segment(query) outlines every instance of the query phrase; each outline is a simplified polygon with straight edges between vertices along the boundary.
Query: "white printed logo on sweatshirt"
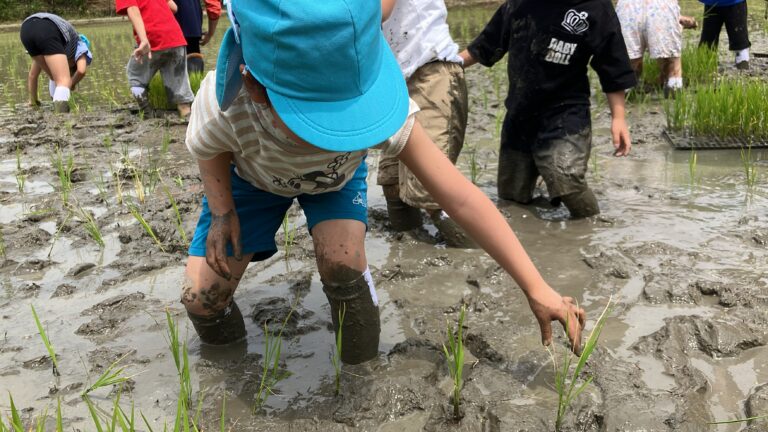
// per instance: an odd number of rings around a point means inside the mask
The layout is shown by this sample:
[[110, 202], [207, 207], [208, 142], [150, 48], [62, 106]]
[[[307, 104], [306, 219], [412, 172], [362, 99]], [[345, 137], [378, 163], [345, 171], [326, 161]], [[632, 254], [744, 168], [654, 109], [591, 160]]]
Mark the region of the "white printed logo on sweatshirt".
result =
[[552, 63], [564, 65], [569, 65], [571, 58], [575, 51], [578, 45], [577, 43], [567, 42], [562, 41], [556, 38], [552, 37], [549, 44], [547, 53], [544, 60]]
[[578, 12], [573, 9], [571, 9], [566, 12], [562, 25], [562, 26], [571, 33], [577, 35], [582, 33], [589, 29], [589, 22], [587, 21], [588, 13], [586, 12]]

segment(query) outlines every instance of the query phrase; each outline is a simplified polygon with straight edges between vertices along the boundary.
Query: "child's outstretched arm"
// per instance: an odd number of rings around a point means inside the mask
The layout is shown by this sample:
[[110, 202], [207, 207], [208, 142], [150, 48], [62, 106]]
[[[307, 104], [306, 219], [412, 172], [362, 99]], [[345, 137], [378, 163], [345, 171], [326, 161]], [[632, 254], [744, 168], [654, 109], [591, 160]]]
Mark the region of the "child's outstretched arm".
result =
[[146, 32], [144, 23], [139, 8], [136, 6], [131, 6], [126, 9], [126, 13], [133, 26], [134, 29], [139, 39], [139, 46], [134, 50], [132, 54], [138, 63], [143, 63], [143, 57], [146, 55], [148, 59], [151, 59], [151, 47]]
[[27, 82], [29, 97], [29, 106], [36, 106], [40, 105], [38, 97], [38, 79], [42, 71], [41, 67], [37, 61], [33, 60], [28, 74], [28, 78]]
[[399, 157], [417, 177], [443, 209], [467, 231], [473, 239], [513, 277], [525, 294], [540, 327], [543, 344], [550, 345], [552, 338], [551, 322], [557, 320], [564, 326], [569, 323], [567, 331], [573, 352], [580, 353], [581, 334], [585, 321], [585, 311], [575, 305], [572, 298], [561, 296], [545, 282], [507, 222], [495, 206], [479, 189], [466, 179], [432, 142], [420, 124], [416, 122], [405, 147]]
[[625, 117], [625, 91], [621, 90], [616, 92], [606, 93], [607, 98], [612, 117], [611, 130], [613, 144], [615, 149], [614, 156], [625, 156], [629, 154], [631, 149], [631, 141], [628, 126]]

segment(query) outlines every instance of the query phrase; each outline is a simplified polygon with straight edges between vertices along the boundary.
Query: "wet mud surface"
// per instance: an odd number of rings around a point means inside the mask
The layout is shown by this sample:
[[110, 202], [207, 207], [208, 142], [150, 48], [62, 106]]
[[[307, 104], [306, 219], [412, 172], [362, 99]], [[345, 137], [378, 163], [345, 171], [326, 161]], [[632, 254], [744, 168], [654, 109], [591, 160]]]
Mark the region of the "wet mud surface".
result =
[[[57, 116], [46, 112], [26, 111], [0, 120], [0, 223], [5, 254], [0, 263], [0, 393], [10, 392], [27, 419], [63, 398], [67, 429], [89, 430], [87, 408], [78, 395], [117, 358], [132, 376], [123, 391], [155, 425], [174, 418], [178, 377], [165, 340], [165, 310], [180, 321], [182, 338], [188, 342], [195, 398], [202, 398], [203, 424], [215, 428], [225, 396], [229, 428], [240, 431], [553, 431], [557, 401], [551, 358], [540, 342], [539, 330], [524, 297], [509, 276], [481, 251], [445, 248], [431, 225], [419, 233], [395, 233], [388, 227], [382, 194], [371, 178], [367, 254], [380, 299], [382, 335], [377, 360], [343, 369], [340, 395], [334, 395], [333, 336], [330, 312], [315, 266], [313, 249], [300, 210], [291, 209], [288, 234], [295, 239], [287, 252], [282, 228], [275, 239], [282, 250], [272, 258], [249, 266], [235, 297], [246, 319], [247, 341], [216, 350], [200, 345], [179, 301], [186, 253], [171, 195], [187, 237], [191, 237], [202, 197], [196, 164], [183, 147], [184, 125], [174, 117], [141, 120], [126, 110]], [[616, 304], [586, 371], [595, 379], [569, 410], [563, 431], [764, 431], [768, 422], [715, 426], [708, 422], [768, 414], [768, 249], [768, 189], [762, 177], [754, 188], [747, 188], [738, 151], [700, 151], [693, 181], [690, 177], [689, 153], [672, 150], [660, 135], [665, 122], [660, 99], [629, 107], [635, 149], [627, 159], [611, 158], [608, 109], [598, 96], [594, 108], [594, 151], [589, 177], [603, 212], [590, 220], [569, 220], [566, 209], [549, 207], [543, 199], [531, 206], [498, 203], [547, 280], [558, 290], [577, 299], [588, 310], [590, 328], [611, 295]], [[468, 74], [473, 95], [467, 148], [476, 150], [479, 187], [495, 198], [495, 117], [501, 106], [488, 71], [472, 68]], [[447, 320], [455, 322], [462, 304], [467, 306], [465, 374], [461, 422], [451, 420], [451, 382], [442, 351]], [[280, 368], [290, 372], [259, 412], [251, 413], [262, 372], [265, 324], [273, 332], [296, 301], [297, 307], [286, 326]], [[54, 160], [56, 147], [73, 156], [72, 189], [65, 205]], [[61, 378], [51, 376], [52, 365], [31, 316], [29, 305], [33, 303], [57, 352]], [[105, 241], [102, 249], [89, 236], [82, 210], [92, 215]], [[130, 212], [128, 202], [137, 207], [157, 238], [157, 243]], [[108, 408], [111, 388], [96, 391], [95, 401]], [[562, 331], [557, 330], [556, 355], [564, 355]], [[766, 172], [765, 153], [758, 153], [758, 170]], [[469, 160], [463, 156], [459, 164], [469, 177]], [[17, 174], [25, 177], [24, 193], [18, 191]], [[4, 415], [10, 406], [0, 396], [0, 410]]]

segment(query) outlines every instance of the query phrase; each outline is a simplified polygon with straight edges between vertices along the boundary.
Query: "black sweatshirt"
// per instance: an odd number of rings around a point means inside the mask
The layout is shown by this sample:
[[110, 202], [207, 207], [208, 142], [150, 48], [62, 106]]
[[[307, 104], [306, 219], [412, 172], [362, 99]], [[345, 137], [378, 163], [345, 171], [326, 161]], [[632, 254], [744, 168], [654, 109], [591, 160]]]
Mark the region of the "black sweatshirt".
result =
[[496, 12], [483, 31], [468, 47], [469, 53], [482, 65], [491, 66], [509, 53], [508, 63], [509, 91], [505, 104], [508, 111], [507, 118], [518, 118], [543, 112], [557, 106], [579, 104], [589, 105], [590, 90], [587, 71], [588, 63], [597, 72], [604, 92], [608, 93], [631, 88], [636, 84], [636, 77], [631, 67], [616, 13], [610, 0], [507, 0]]

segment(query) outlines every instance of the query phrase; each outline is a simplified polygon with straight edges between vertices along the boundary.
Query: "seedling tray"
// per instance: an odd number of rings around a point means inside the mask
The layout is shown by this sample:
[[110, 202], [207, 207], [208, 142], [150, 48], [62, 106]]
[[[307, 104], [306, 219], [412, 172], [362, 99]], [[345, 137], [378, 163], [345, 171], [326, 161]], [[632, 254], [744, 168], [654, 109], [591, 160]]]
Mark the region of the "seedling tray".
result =
[[662, 133], [664, 137], [674, 149], [735, 149], [752, 147], [753, 148], [768, 148], [768, 140], [760, 139], [752, 139], [745, 137], [729, 137], [723, 138], [711, 136], [687, 136], [666, 130]]

